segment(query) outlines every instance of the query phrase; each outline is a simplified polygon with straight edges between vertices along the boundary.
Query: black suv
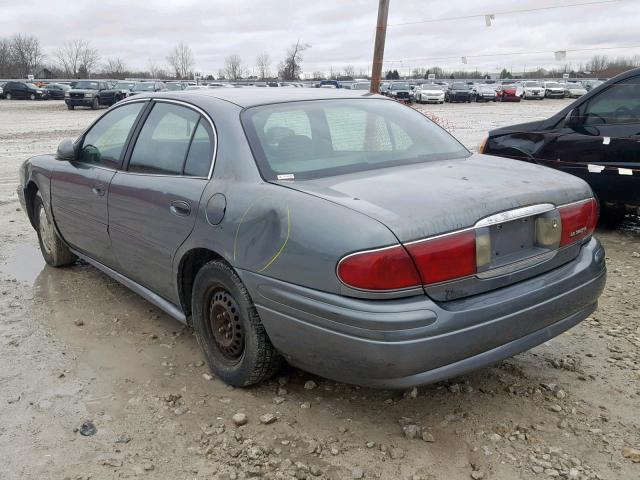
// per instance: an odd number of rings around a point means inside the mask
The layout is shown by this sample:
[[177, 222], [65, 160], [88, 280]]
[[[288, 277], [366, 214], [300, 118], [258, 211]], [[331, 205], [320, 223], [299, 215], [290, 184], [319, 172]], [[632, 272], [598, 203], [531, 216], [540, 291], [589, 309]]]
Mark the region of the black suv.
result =
[[91, 80], [81, 80], [76, 83], [74, 87], [65, 93], [65, 102], [69, 110], [73, 110], [77, 106], [85, 106], [94, 109], [98, 108], [100, 104], [99, 99], [99, 93], [110, 88], [109, 84], [105, 81]]
[[548, 119], [505, 127], [491, 131], [481, 151], [488, 154], [514, 158], [555, 168], [577, 176], [588, 182], [599, 199], [604, 218], [610, 224], [615, 224], [623, 218], [628, 209], [640, 214], [640, 69], [632, 69], [595, 88], [556, 114]]
[[8, 81], [3, 87], [3, 95], [7, 100], [16, 99], [28, 99], [32, 100], [41, 99], [45, 99], [47, 95], [45, 90], [29, 83], [17, 81]]
[[99, 104], [109, 106], [114, 104], [125, 98], [129, 95], [136, 84], [136, 81], [119, 81], [112, 87], [108, 89], [100, 91], [98, 95], [99, 100]]

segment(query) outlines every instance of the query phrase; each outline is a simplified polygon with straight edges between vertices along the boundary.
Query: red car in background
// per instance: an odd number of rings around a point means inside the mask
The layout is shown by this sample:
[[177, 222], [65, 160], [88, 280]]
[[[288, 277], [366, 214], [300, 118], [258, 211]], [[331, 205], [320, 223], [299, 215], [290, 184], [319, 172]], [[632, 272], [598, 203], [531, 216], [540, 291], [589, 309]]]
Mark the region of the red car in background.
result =
[[523, 92], [523, 88], [518, 84], [502, 84], [497, 87], [496, 92], [497, 96], [497, 100], [503, 102], [509, 101], [516, 102], [520, 102], [522, 98]]

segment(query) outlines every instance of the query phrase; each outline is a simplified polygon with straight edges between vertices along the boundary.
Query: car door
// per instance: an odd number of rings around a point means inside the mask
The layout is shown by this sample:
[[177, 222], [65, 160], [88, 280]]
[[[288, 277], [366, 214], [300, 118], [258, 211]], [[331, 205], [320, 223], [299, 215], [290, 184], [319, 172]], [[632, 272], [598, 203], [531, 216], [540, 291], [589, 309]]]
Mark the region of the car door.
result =
[[558, 138], [549, 142], [542, 153], [543, 158], [560, 161], [558, 168], [583, 178], [591, 185], [601, 201], [623, 204], [640, 205], [640, 75], [616, 82], [581, 104], [573, 111], [571, 118], [562, 122], [557, 132], [550, 132]]
[[109, 185], [124, 156], [128, 140], [141, 113], [148, 102], [135, 102], [111, 110], [103, 116], [77, 141], [78, 147], [77, 158], [73, 161], [60, 161], [52, 174], [51, 183], [51, 203], [56, 225], [65, 241], [72, 247], [108, 266], [113, 266], [115, 262], [108, 233], [108, 212], [107, 205]]
[[120, 271], [131, 279], [169, 300], [177, 302], [172, 261], [176, 251], [187, 238], [194, 227], [201, 195], [210, 177], [215, 145], [213, 124], [203, 112], [191, 106], [179, 102], [157, 100], [153, 105], [138, 133], [135, 142], [130, 149], [126, 169], [116, 173], [111, 183], [109, 195], [109, 233]]

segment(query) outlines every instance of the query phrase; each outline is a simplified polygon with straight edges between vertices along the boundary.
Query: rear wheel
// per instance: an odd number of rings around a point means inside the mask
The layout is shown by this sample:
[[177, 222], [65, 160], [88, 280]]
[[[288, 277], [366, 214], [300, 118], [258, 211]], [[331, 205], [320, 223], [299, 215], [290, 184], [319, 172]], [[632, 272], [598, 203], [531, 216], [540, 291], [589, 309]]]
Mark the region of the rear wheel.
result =
[[34, 204], [34, 222], [36, 226], [41, 252], [47, 264], [54, 267], [61, 267], [75, 263], [77, 258], [63, 242], [57, 233], [42, 200], [40, 193], [38, 192], [35, 197]]
[[625, 217], [626, 213], [626, 209], [624, 206], [616, 205], [603, 205], [601, 208], [601, 224], [606, 227], [610, 228], [614, 228], [618, 227]]
[[271, 377], [281, 366], [282, 358], [272, 344], [260, 320], [258, 313], [246, 288], [234, 270], [225, 262], [217, 260], [208, 263], [197, 273], [194, 284], [192, 299], [192, 321], [198, 342], [203, 350], [208, 365], [212, 372], [226, 383], [241, 387], [259, 383]]

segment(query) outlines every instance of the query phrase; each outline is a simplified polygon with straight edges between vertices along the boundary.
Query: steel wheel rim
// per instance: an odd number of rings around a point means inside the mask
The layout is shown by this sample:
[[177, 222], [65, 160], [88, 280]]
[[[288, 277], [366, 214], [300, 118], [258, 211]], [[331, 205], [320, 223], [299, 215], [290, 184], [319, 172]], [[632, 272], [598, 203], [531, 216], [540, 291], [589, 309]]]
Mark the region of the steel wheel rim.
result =
[[51, 254], [52, 250], [53, 236], [53, 231], [52, 226], [49, 220], [43, 207], [41, 207], [39, 213], [38, 219], [38, 223], [40, 234], [41, 241], [44, 248], [47, 254]]
[[223, 288], [217, 288], [211, 292], [208, 304], [207, 313], [207, 325], [218, 350], [225, 360], [232, 362], [238, 361], [242, 356], [244, 352], [245, 331], [240, 318], [240, 311], [234, 298], [228, 291]]

